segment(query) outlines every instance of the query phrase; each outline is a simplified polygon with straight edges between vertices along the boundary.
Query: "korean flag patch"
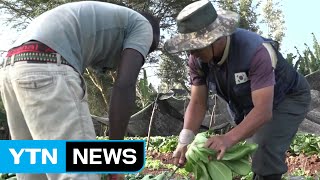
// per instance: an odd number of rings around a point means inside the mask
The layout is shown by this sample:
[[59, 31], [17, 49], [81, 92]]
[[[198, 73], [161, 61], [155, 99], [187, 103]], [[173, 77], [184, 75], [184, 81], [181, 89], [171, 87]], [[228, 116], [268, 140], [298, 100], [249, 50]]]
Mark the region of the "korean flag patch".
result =
[[235, 73], [235, 80], [236, 84], [240, 84], [244, 83], [248, 81], [248, 78], [245, 72], [238, 72], [240, 73]]

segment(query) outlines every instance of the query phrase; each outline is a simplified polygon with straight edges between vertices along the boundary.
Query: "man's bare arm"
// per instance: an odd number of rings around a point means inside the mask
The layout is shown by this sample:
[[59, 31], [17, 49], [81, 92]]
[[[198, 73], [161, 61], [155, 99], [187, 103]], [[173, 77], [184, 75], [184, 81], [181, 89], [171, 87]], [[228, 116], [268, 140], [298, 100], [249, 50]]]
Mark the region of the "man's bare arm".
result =
[[122, 54], [121, 62], [118, 69], [117, 76], [115, 83], [113, 87], [109, 115], [110, 122], [109, 139], [123, 139], [125, 134], [135, 101], [136, 93], [135, 91], [137, 78], [144, 60], [143, 56], [137, 51], [133, 49], [125, 49]]
[[274, 90], [274, 86], [271, 86], [256, 90], [252, 92], [252, 99], [254, 107], [241, 123], [225, 135], [232, 141], [232, 145], [240, 141], [252, 136], [260, 127], [272, 118], [273, 102]]
[[198, 131], [199, 127], [200, 127], [204, 117], [206, 111], [207, 105], [207, 98], [208, 94], [207, 87], [206, 85], [203, 85], [199, 86], [192, 86], [191, 89], [191, 99], [186, 110], [184, 120], [184, 127], [182, 128], [191, 130], [196, 134]]

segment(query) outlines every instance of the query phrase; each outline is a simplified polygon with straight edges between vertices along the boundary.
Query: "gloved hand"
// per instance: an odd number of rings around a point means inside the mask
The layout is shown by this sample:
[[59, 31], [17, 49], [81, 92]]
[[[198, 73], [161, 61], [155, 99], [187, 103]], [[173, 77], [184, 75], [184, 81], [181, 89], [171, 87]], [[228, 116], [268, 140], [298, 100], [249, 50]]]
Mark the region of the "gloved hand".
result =
[[180, 167], [185, 165], [186, 160], [185, 155], [185, 154], [187, 151], [187, 147], [193, 140], [195, 136], [195, 135], [192, 130], [186, 129], [182, 129], [182, 130], [179, 135], [179, 141], [176, 149], [173, 153], [174, 163], [175, 165]]
[[107, 176], [106, 180], [124, 180], [125, 178], [125, 176], [121, 174], [111, 174], [107, 175]]

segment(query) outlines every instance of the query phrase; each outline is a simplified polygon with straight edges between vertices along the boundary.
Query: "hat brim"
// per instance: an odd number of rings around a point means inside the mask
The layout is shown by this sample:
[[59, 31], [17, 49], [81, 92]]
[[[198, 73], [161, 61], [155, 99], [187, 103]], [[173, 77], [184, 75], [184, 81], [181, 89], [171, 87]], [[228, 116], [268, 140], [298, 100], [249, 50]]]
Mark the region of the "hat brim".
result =
[[213, 43], [219, 38], [223, 36], [227, 36], [233, 33], [236, 29], [238, 25], [239, 20], [239, 16], [236, 12], [221, 10], [218, 12], [218, 16], [216, 20], [211, 24], [207, 27], [196, 32], [188, 33], [184, 34], [180, 33], [169, 40], [164, 44], [165, 50], [170, 53], [176, 53], [189, 50], [200, 49], [208, 46]]

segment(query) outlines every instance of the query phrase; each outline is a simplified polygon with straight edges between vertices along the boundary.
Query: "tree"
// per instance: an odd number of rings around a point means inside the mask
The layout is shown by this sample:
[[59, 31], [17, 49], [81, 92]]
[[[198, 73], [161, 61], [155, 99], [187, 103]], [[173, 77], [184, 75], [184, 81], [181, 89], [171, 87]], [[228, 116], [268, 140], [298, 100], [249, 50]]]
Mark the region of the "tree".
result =
[[172, 88], [175, 88], [175, 86], [178, 86], [188, 91], [189, 93], [189, 87], [186, 86], [187, 82], [188, 82], [187, 73], [187, 57], [182, 55], [173, 54], [173, 55], [166, 52], [162, 52], [164, 53], [160, 56], [162, 61], [160, 65], [160, 68], [157, 74], [161, 79], [162, 83], [165, 83], [167, 87], [166, 87], [165, 91], [167, 91]]
[[274, 2], [273, 0], [267, 0], [265, 4], [262, 9], [263, 11], [264, 20], [262, 20], [262, 23], [264, 23], [267, 25], [268, 31], [268, 37], [279, 42], [279, 43], [283, 41], [282, 40], [284, 36], [285, 26], [284, 27], [285, 22], [284, 20], [284, 16], [281, 9], [275, 7], [279, 7], [279, 2], [275, 3]]
[[307, 75], [320, 69], [320, 44], [319, 44], [317, 39], [313, 33], [312, 32], [313, 40], [313, 49], [309, 48], [311, 47], [305, 43], [305, 45], [304, 43], [306, 49], [303, 50], [301, 54], [297, 47], [295, 47], [297, 53], [298, 60], [297, 58], [296, 64], [298, 64], [298, 70], [301, 74], [306, 75]]
[[223, 9], [232, 11], [237, 12], [240, 16], [239, 27], [255, 32], [258, 32], [259, 28], [258, 24], [257, 23], [257, 18], [258, 14], [256, 13], [257, 9], [260, 4], [260, 1], [255, 4], [253, 4], [253, 0], [226, 0], [224, 1], [218, 1], [216, 2], [217, 6]]
[[292, 53], [290, 53], [288, 54], [287, 55], [286, 59], [289, 63], [290, 64], [294, 67], [295, 70], [299, 69], [298, 68], [298, 64], [299, 63], [295, 62], [295, 58], [298, 57]]

